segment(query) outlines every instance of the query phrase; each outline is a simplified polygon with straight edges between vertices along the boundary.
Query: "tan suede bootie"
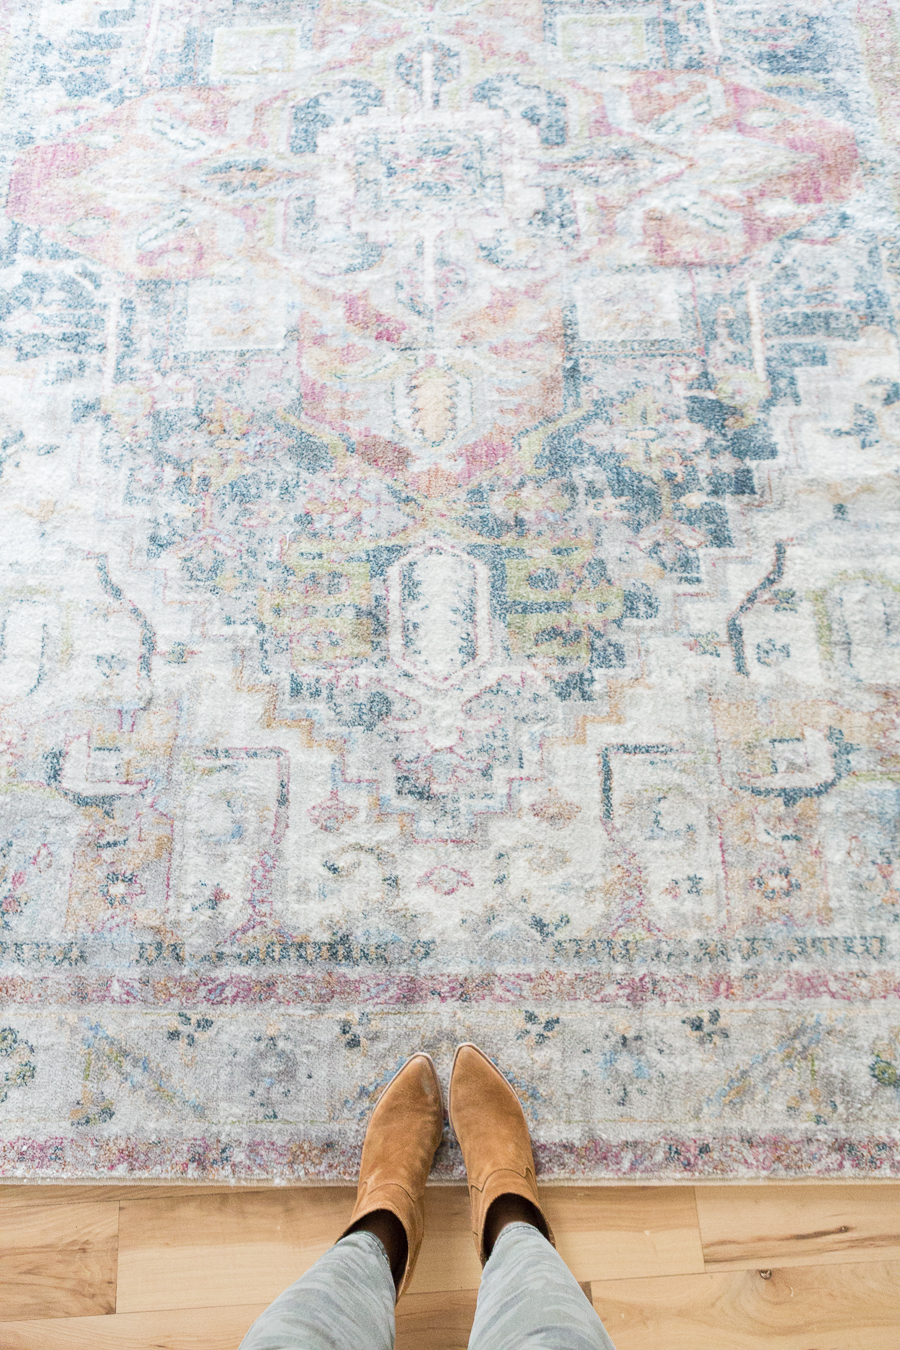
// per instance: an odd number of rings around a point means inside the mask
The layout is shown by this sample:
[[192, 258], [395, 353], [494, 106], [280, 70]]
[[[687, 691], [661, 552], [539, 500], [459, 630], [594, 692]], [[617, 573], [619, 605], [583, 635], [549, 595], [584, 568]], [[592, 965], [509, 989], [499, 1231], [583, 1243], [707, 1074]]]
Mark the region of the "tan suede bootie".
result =
[[407, 1242], [407, 1257], [403, 1274], [398, 1286], [398, 1297], [409, 1284], [420, 1249], [424, 1226], [424, 1191], [434, 1154], [441, 1140], [443, 1125], [443, 1104], [439, 1081], [431, 1058], [422, 1052], [411, 1057], [386, 1086], [377, 1102], [368, 1124], [363, 1147], [356, 1203], [344, 1236], [356, 1227], [361, 1219], [379, 1210], [391, 1212], [403, 1226]]
[[451, 1074], [449, 1104], [450, 1121], [463, 1154], [468, 1179], [473, 1235], [480, 1260], [484, 1264], [488, 1254], [485, 1250], [485, 1223], [490, 1205], [502, 1195], [521, 1196], [533, 1205], [541, 1221], [540, 1230], [554, 1246], [554, 1238], [541, 1209], [537, 1189], [533, 1156], [527, 1123], [519, 1099], [507, 1081], [486, 1056], [473, 1044], [461, 1044], [457, 1050]]

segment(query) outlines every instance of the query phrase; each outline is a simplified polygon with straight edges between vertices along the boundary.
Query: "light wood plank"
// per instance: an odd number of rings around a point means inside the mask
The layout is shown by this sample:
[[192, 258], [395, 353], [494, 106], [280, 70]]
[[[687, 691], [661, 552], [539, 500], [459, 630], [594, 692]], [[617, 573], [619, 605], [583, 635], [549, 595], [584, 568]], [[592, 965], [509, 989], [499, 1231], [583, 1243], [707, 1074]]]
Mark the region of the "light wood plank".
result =
[[245, 1306], [97, 1316], [51, 1321], [22, 1321], [0, 1322], [0, 1350], [236, 1350], [249, 1327], [263, 1309], [256, 1306]]
[[[275, 1191], [179, 1196], [123, 1202], [121, 1207], [118, 1300], [119, 1312], [204, 1306], [271, 1299], [302, 1274], [334, 1241], [351, 1214], [355, 1191], [348, 1188], [293, 1188]], [[466, 1187], [439, 1187], [426, 1192], [426, 1236], [410, 1292], [477, 1288], [481, 1271], [470, 1233]]]
[[[269, 1185], [242, 1186], [234, 1184], [177, 1184], [131, 1183], [112, 1185], [102, 1182], [87, 1182], [77, 1184], [0, 1182], [0, 1198], [18, 1196], [36, 1204], [58, 1204], [72, 1201], [109, 1200], [161, 1199], [169, 1196], [184, 1197], [194, 1194], [206, 1195], [276, 1189]], [[324, 1189], [322, 1186], [309, 1189]]]
[[[699, 1272], [704, 1270], [693, 1190], [657, 1187], [619, 1189], [607, 1187], [544, 1187], [539, 1191], [560, 1252], [579, 1281]], [[465, 1188], [440, 1187], [426, 1192], [426, 1229], [420, 1258], [409, 1293], [422, 1293], [477, 1288], [481, 1271], [471, 1235], [468, 1198]]]
[[649, 1187], [638, 1189], [551, 1187], [541, 1187], [541, 1198], [557, 1242], [557, 1248], [579, 1281], [703, 1272], [704, 1266], [693, 1189], [666, 1187]]
[[115, 1306], [118, 1222], [118, 1204], [113, 1200], [97, 1201], [87, 1198], [64, 1204], [35, 1204], [20, 1192], [14, 1195], [0, 1193], [0, 1310], [8, 1318], [66, 1318], [114, 1312]]
[[117, 1312], [135, 1312], [185, 1308], [217, 1307], [230, 1304], [268, 1303], [297, 1278], [332, 1244], [351, 1214], [355, 1188], [292, 1188], [288, 1189], [126, 1201], [120, 1205]]
[[425, 1233], [417, 1267], [410, 1285], [409, 1294], [418, 1294], [477, 1289], [481, 1276], [481, 1266], [473, 1243], [467, 1187], [462, 1186], [430, 1188], [426, 1191], [425, 1214]]
[[778, 1268], [766, 1279], [751, 1271], [592, 1283], [593, 1303], [618, 1350], [773, 1350], [895, 1350], [900, 1346], [900, 1321], [898, 1297], [900, 1262], [871, 1262], [820, 1269], [809, 1266]]
[[792, 1186], [697, 1188], [697, 1206], [706, 1269], [727, 1270], [815, 1263], [840, 1263], [859, 1259], [863, 1250], [888, 1260], [900, 1260], [900, 1184], [887, 1182], [878, 1188], [862, 1188], [851, 1185], [796, 1188]]
[[398, 1302], [396, 1315], [397, 1335], [395, 1350], [466, 1350], [474, 1315], [477, 1297], [477, 1289], [406, 1295]]
[[[337, 1236], [350, 1214], [354, 1193], [351, 1189], [291, 1190], [179, 1196], [123, 1202], [121, 1211], [118, 1308], [122, 1312], [269, 1300], [304, 1272]], [[678, 1188], [631, 1189], [547, 1187], [541, 1191], [563, 1256], [579, 1280], [702, 1271], [703, 1266], [692, 1191]], [[477, 1288], [481, 1271], [471, 1236], [468, 1197], [464, 1186], [429, 1188], [426, 1194], [426, 1235], [410, 1291], [417, 1294]], [[184, 1262], [185, 1247], [191, 1247], [191, 1262]]]

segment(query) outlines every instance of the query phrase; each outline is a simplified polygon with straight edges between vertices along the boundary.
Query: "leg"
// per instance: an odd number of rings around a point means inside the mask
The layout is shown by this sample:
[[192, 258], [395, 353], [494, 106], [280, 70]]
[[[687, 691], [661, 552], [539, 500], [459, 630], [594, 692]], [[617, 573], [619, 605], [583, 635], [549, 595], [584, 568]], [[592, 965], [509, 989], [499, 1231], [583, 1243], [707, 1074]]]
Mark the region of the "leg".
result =
[[395, 1335], [394, 1307], [396, 1291], [390, 1263], [384, 1247], [371, 1231], [356, 1231], [338, 1242], [267, 1308], [250, 1328], [239, 1350], [351, 1350], [393, 1350]]
[[468, 1178], [474, 1242], [485, 1267], [470, 1342], [470, 1350], [615, 1350], [584, 1292], [555, 1250], [553, 1235], [540, 1204], [528, 1127], [518, 1097], [502, 1074], [478, 1048], [469, 1044], [458, 1047], [451, 1076], [450, 1118], [463, 1155]]
[[310, 1270], [277, 1298], [248, 1331], [240, 1350], [393, 1350], [395, 1335], [394, 1301], [410, 1280], [421, 1243], [424, 1221], [424, 1190], [431, 1163], [442, 1134], [443, 1110], [440, 1087], [430, 1057], [421, 1054], [413, 1055], [385, 1087], [370, 1118], [363, 1146], [356, 1203], [342, 1237]]
[[468, 1350], [614, 1350], [614, 1346], [586, 1295], [554, 1248], [533, 1225], [526, 1222], [512, 1222], [500, 1230], [484, 1269]]

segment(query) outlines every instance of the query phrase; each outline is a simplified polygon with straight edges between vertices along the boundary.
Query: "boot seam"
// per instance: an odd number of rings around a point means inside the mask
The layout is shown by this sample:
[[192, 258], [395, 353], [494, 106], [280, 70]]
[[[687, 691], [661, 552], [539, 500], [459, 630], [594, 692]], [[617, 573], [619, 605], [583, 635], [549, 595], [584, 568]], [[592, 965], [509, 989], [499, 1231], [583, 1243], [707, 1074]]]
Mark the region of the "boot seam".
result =
[[470, 1191], [477, 1190], [482, 1196], [492, 1178], [502, 1173], [519, 1178], [527, 1184], [530, 1183], [536, 1190], [536, 1180], [534, 1172], [529, 1168], [522, 1170], [511, 1167], [499, 1167], [494, 1169], [479, 1183], [469, 1182]]
[[392, 1187], [402, 1191], [413, 1206], [422, 1202], [416, 1199], [402, 1182], [396, 1181], [374, 1183], [368, 1182], [366, 1192], [362, 1200], [363, 1204], [368, 1204], [373, 1193], [386, 1188]]

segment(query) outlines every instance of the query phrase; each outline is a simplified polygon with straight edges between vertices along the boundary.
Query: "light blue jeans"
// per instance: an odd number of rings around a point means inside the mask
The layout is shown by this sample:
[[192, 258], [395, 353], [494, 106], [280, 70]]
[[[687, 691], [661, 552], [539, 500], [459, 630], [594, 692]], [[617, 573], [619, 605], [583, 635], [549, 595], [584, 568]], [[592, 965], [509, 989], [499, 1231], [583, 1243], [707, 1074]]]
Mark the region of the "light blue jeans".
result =
[[[385, 1248], [372, 1233], [358, 1231], [340, 1240], [305, 1274], [276, 1299], [249, 1330], [239, 1350], [393, 1350], [395, 1337], [395, 1289]], [[468, 1350], [615, 1350], [593, 1307], [558, 1253], [533, 1226], [519, 1222], [502, 1229], [483, 1272]]]

